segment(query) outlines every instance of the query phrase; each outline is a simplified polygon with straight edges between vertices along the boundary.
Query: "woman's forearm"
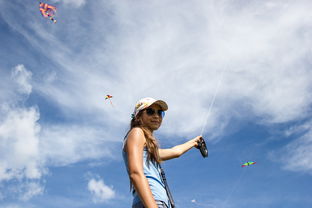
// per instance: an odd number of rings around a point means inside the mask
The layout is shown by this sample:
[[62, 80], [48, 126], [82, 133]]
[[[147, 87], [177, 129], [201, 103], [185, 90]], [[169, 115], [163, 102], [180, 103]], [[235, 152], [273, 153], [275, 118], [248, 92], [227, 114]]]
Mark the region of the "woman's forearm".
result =
[[154, 199], [148, 183], [148, 181], [144, 175], [145, 174], [137, 173], [132, 173], [134, 174], [130, 174], [130, 179], [132, 182], [134, 186], [135, 190], [138, 194], [145, 207], [150, 208], [157, 208], [157, 205], [155, 199]]
[[176, 153], [177, 151], [178, 157], [182, 155], [196, 145], [196, 142], [194, 140], [190, 140], [182, 144], [178, 145], [177, 145], [171, 148], [175, 151]]
[[179, 157], [189, 150], [193, 147], [195, 147], [199, 144], [196, 143], [200, 140], [201, 136], [200, 136], [195, 137], [195, 138], [188, 141], [182, 144], [178, 145], [175, 146], [169, 149], [159, 149], [159, 154], [161, 161], [169, 160], [175, 158]]

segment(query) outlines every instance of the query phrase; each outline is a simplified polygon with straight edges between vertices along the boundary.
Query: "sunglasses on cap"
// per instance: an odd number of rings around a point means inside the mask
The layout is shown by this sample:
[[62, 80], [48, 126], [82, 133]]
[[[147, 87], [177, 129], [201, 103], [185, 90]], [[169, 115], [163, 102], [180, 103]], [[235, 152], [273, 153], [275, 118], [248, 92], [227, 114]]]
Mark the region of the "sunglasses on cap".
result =
[[[157, 112], [152, 108], [148, 108], [146, 109], [145, 110], [147, 115], [152, 116]], [[157, 110], [158, 117], [159, 116], [163, 118], [165, 115], [165, 111], [161, 110]]]

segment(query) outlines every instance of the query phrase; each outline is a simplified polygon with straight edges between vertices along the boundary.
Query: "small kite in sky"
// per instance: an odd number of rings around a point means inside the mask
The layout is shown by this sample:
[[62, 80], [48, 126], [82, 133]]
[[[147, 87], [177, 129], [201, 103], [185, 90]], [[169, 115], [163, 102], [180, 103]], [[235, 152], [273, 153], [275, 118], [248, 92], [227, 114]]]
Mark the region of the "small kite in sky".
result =
[[106, 95], [105, 98], [106, 101], [108, 99], [110, 102], [113, 107], [113, 105], [111, 99], [112, 98], [114, 97], [110, 95]]
[[55, 23], [56, 23], [56, 20], [54, 18], [56, 11], [56, 7], [53, 6], [45, 3], [40, 2], [39, 4], [39, 8], [41, 13], [43, 17], [48, 18]]
[[249, 166], [257, 163], [255, 162], [250, 161], [245, 163], [242, 165], [242, 167]]

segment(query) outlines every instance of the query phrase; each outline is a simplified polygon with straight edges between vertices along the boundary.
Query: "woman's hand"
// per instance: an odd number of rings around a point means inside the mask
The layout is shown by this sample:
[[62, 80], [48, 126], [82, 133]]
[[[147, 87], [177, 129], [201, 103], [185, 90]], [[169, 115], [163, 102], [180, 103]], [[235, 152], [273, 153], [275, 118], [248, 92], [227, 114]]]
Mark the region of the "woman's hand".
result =
[[190, 140], [189, 142], [193, 144], [194, 145], [192, 146], [197, 148], [198, 147], [198, 143], [201, 142], [199, 141], [203, 139], [202, 136], [196, 136], [196, 137]]

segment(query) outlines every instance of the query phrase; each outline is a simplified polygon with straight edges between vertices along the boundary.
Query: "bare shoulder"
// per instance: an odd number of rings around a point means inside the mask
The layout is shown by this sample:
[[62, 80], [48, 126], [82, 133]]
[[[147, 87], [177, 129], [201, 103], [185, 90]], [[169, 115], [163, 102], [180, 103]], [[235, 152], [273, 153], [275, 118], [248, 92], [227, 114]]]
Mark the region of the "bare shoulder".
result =
[[141, 128], [135, 127], [136, 128], [131, 129], [127, 137], [127, 139], [126, 144], [125, 144], [127, 148], [135, 146], [144, 146], [144, 145], [146, 141], [143, 130]]
[[144, 133], [142, 129], [138, 127], [134, 127], [136, 128], [132, 128], [129, 133], [128, 136], [128, 138], [133, 137], [144, 137]]

